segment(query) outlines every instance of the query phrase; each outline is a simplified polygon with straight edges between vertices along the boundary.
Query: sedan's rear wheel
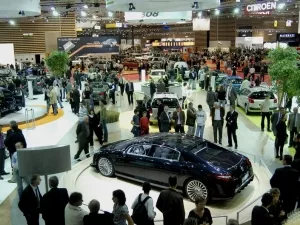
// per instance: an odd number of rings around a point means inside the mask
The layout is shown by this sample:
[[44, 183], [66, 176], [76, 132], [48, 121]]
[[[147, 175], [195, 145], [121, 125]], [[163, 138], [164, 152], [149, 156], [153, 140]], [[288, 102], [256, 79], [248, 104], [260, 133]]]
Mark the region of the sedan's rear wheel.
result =
[[114, 166], [111, 161], [110, 159], [103, 157], [101, 157], [98, 161], [98, 167], [99, 171], [103, 176], [110, 177], [114, 176]]
[[191, 179], [186, 183], [185, 188], [186, 195], [188, 196], [190, 200], [195, 201], [196, 197], [201, 197], [207, 199], [209, 199], [209, 191], [207, 186], [201, 181], [197, 179]]

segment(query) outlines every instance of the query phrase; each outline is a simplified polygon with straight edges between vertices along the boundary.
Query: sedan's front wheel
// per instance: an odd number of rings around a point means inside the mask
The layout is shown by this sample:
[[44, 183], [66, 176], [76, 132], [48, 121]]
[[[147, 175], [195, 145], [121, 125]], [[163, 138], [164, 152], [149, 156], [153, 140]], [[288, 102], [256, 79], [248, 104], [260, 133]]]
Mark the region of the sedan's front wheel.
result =
[[110, 177], [114, 176], [114, 166], [111, 161], [110, 159], [104, 157], [100, 157], [102, 158], [99, 158], [98, 163], [98, 167], [99, 171], [103, 176]]
[[195, 201], [196, 197], [201, 197], [208, 200], [209, 198], [209, 191], [207, 186], [201, 181], [197, 179], [192, 179], [188, 181], [185, 186], [185, 192], [187, 196], [188, 196], [190, 200]]

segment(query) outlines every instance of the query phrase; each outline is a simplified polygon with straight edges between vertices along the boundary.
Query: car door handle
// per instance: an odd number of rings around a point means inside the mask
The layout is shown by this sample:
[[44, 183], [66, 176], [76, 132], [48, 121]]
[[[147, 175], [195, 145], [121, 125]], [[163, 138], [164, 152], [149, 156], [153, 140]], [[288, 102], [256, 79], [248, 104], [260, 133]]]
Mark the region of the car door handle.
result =
[[171, 163], [167, 162], [166, 162], [162, 165], [167, 166], [171, 166]]

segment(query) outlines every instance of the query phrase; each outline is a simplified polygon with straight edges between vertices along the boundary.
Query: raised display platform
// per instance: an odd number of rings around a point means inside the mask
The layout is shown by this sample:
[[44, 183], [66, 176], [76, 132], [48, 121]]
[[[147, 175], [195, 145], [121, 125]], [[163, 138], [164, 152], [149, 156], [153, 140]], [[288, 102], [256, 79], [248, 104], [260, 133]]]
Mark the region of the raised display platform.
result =
[[[48, 115], [46, 113], [46, 108], [42, 106], [31, 106], [29, 105], [19, 111], [14, 112], [6, 114], [0, 119], [0, 124], [4, 127], [9, 127], [10, 125], [10, 121], [15, 120], [19, 125], [22, 124], [26, 124], [26, 119], [25, 110], [28, 109], [28, 110], [33, 109], [34, 111], [35, 120], [38, 120]], [[29, 110], [28, 116], [29, 114], [29, 119], [31, 119], [31, 113]]]

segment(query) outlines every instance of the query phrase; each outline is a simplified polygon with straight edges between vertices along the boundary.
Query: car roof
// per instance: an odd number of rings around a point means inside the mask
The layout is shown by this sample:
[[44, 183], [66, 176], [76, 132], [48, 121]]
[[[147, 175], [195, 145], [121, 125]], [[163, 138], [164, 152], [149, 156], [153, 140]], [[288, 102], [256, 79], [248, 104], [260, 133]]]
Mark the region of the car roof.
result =
[[177, 95], [177, 94], [170, 92], [172, 93], [168, 92], [156, 92], [154, 95], [153, 99], [156, 98], [178, 98]]
[[270, 92], [271, 90], [269, 88], [263, 87], [254, 87], [250, 88], [246, 88], [249, 90], [253, 93], [253, 92], [266, 91]]
[[138, 141], [142, 141], [153, 144], [166, 146], [180, 151], [184, 150], [188, 150], [188, 151], [195, 147], [201, 143], [207, 141], [200, 138], [183, 134], [175, 133], [164, 133], [163, 136], [160, 132], [155, 134], [151, 134], [143, 137]]
[[228, 79], [243, 79], [241, 77], [237, 76], [227, 76]]

